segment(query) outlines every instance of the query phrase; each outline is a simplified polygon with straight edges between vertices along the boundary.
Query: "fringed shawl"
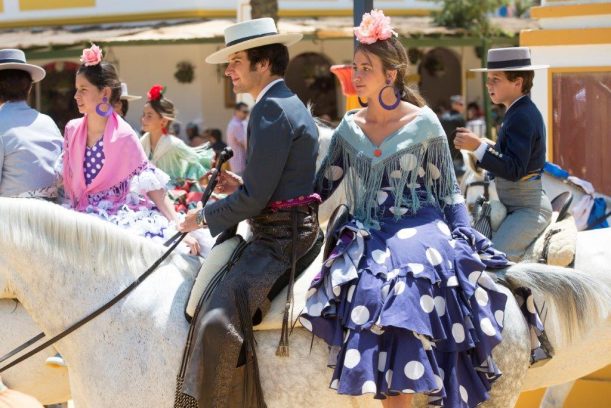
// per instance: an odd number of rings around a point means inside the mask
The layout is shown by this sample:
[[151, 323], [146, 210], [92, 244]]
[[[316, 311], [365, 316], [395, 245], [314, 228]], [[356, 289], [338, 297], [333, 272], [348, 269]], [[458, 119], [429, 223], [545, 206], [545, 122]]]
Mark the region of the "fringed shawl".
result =
[[[378, 216], [380, 212], [377, 196], [382, 187], [384, 175], [386, 175], [395, 198], [394, 207], [406, 209], [409, 213], [414, 214], [424, 205], [442, 206], [457, 202], [455, 186], [457, 185], [452, 160], [445, 133], [435, 113], [425, 106], [416, 118], [386, 138], [380, 146], [375, 146], [354, 121], [353, 115], [358, 111], [348, 111], [334, 134], [326, 157], [317, 176], [317, 191], [322, 191], [324, 183], [338, 178], [341, 169], [335, 168], [334, 163], [343, 162], [345, 187], [348, 204], [353, 215], [368, 228], [379, 228]], [[424, 178], [424, 186], [418, 183], [419, 176]], [[422, 202], [422, 195], [426, 195], [425, 203]], [[396, 219], [400, 218], [400, 213], [395, 213]], [[375, 155], [377, 149], [379, 156]]]
[[88, 195], [100, 192], [123, 184], [131, 178], [133, 173], [147, 161], [146, 157], [138, 139], [131, 126], [114, 113], [108, 118], [103, 137], [103, 149], [105, 157], [104, 165], [98, 174], [88, 186], [85, 182], [83, 164], [87, 139], [87, 117], [72, 120], [66, 125], [64, 139], [63, 174], [65, 192], [69, 197], [73, 208], [82, 211], [88, 206]]

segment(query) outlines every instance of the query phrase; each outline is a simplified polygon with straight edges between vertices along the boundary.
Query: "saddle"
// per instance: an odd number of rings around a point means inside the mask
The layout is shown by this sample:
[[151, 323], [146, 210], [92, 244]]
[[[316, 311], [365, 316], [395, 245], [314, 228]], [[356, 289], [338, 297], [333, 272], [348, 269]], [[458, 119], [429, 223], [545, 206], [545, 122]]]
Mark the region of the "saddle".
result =
[[574, 260], [576, 250], [577, 228], [574, 217], [568, 213], [568, 209], [572, 201], [572, 194], [569, 192], [563, 192], [552, 200], [552, 220], [548, 226], [531, 245], [527, 250], [523, 258], [525, 260], [559, 266], [565, 267], [572, 264]]
[[[201, 299], [213, 291], [215, 286], [222, 278], [227, 268], [234, 258], [239, 256], [248, 241], [238, 234], [226, 239], [214, 246], [202, 264], [190, 293], [185, 309], [185, 318], [190, 322]], [[322, 253], [321, 249], [324, 241], [324, 234], [320, 231], [318, 237], [311, 250], [298, 260], [296, 266], [296, 277], [294, 285], [294, 316], [290, 317], [291, 321], [295, 321], [305, 304], [306, 293], [322, 262]], [[277, 281], [271, 289], [266, 301], [253, 317], [254, 330], [268, 330], [281, 329], [286, 301], [287, 287], [289, 276], [286, 274]]]
[[[291, 322], [295, 322], [305, 305], [306, 295], [313, 279], [320, 271], [321, 262], [328, 257], [338, 241], [336, 233], [340, 227], [348, 222], [350, 215], [348, 206], [341, 204], [333, 212], [327, 225], [327, 241], [324, 240], [325, 236], [320, 231], [316, 242], [310, 251], [297, 261], [295, 282], [293, 287], [294, 299], [293, 316], [289, 316]], [[228, 238], [221, 236], [204, 261], [201, 267], [191, 291], [185, 310], [186, 320], [191, 321], [201, 297], [213, 290], [216, 281], [222, 278], [224, 270], [234, 257], [239, 256], [247, 241], [239, 234]], [[254, 330], [272, 330], [281, 329], [286, 301], [288, 278], [288, 274], [276, 282], [270, 291], [265, 302], [253, 317]], [[320, 251], [324, 243], [324, 250]]]

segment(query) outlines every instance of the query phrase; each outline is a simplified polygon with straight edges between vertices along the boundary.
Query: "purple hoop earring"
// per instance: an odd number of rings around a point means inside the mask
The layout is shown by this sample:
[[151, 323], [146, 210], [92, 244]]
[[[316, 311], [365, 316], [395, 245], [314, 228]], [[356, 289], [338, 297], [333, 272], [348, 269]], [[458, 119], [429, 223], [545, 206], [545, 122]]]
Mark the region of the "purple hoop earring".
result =
[[[96, 106], [96, 113], [102, 117], [108, 117], [113, 113], [113, 109], [112, 105], [108, 102], [108, 98], [104, 96], [102, 102], [97, 105]], [[102, 110], [102, 105], [107, 105], [108, 107], [106, 111]]]
[[357, 97], [358, 101], [362, 108], [363, 107], [367, 107], [368, 105], [368, 103], [362, 101], [360, 97]]
[[[398, 89], [391, 85], [390, 84], [391, 81], [387, 79], [386, 84], [387, 84], [380, 92], [378, 98], [379, 103], [384, 109], [389, 110], [393, 110], [398, 107], [401, 101], [400, 93]], [[389, 88], [393, 89], [393, 90], [396, 97], [396, 101], [391, 105], [387, 105], [383, 102], [382, 95], [385, 89]]]

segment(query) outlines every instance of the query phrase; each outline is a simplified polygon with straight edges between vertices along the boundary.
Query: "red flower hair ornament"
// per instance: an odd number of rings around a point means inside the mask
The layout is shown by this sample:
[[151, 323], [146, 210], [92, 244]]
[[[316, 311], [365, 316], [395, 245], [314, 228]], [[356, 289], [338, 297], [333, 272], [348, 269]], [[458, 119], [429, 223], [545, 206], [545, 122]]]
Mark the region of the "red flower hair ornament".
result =
[[147, 97], [149, 101], [153, 101], [160, 100], [165, 92], [166, 91], [166, 87], [162, 85], [156, 84], [151, 87], [147, 94]]

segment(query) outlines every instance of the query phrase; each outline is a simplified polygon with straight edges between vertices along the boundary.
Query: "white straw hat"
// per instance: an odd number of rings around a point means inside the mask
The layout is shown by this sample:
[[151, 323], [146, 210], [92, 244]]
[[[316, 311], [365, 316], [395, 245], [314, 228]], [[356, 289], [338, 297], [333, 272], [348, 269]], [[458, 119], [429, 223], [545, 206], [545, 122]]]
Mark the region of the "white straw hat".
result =
[[121, 82], [121, 94], [120, 99], [123, 100], [130, 101], [142, 99], [142, 96], [129, 95], [128, 91], [127, 84], [123, 82]]
[[272, 18], [260, 18], [235, 24], [228, 27], [224, 30], [225, 42], [226, 47], [208, 56], [205, 61], [211, 64], [219, 64], [228, 62], [228, 57], [234, 53], [261, 46], [278, 43], [289, 46], [297, 42], [302, 39], [303, 35], [299, 33], [285, 34], [279, 34], [274, 21]]
[[470, 69], [470, 71], [478, 72], [499, 71], [527, 71], [548, 68], [550, 65], [532, 65], [531, 58], [530, 49], [526, 47], [511, 47], [507, 48], [498, 48], [488, 50], [487, 67], [485, 68]]
[[2, 49], [0, 52], [0, 70], [9, 70], [9, 69], [25, 71], [29, 73], [34, 83], [41, 81], [46, 75], [46, 71], [41, 67], [26, 63], [25, 53], [21, 50], [17, 49]]

